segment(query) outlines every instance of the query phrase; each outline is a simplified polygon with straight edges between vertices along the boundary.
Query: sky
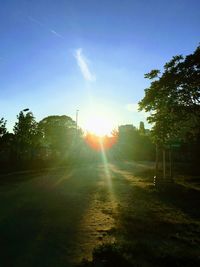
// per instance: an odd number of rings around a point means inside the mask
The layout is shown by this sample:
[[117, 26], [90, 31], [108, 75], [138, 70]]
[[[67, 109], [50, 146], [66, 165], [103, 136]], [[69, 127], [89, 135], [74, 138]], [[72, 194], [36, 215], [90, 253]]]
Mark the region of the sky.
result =
[[87, 119], [92, 117], [99, 117], [108, 119], [114, 128], [122, 124], [131, 124], [138, 126], [140, 121], [145, 121], [147, 114], [137, 111], [137, 104], [144, 96], [144, 89], [150, 85], [149, 81], [144, 78], [144, 74], [153, 69], [162, 69], [163, 65], [175, 55], [180, 54], [186, 55], [192, 53], [200, 42], [200, 0], [194, 0], [100, 0], [17, 0], [0, 0], [0, 117], [4, 117], [8, 121], [7, 125], [10, 132], [15, 122], [17, 114], [23, 109], [28, 108], [32, 111], [37, 121], [49, 115], [67, 115], [76, 120], [76, 110], [79, 110], [78, 122], [81, 127], [85, 127]]

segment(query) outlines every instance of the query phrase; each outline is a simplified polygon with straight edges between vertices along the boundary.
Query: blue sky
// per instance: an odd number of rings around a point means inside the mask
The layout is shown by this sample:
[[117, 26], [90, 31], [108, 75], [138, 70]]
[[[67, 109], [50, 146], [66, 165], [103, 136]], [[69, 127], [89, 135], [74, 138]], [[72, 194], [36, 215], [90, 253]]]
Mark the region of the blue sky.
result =
[[140, 120], [145, 120], [145, 114], [136, 112], [137, 103], [144, 95], [144, 89], [149, 86], [149, 81], [144, 79], [144, 74], [154, 68], [161, 68], [173, 55], [180, 54], [186, 55], [194, 51], [200, 40], [200, 0], [170, 0], [166, 1], [148, 0], [64, 0], [55, 1], [47, 0], [31, 0], [5, 1], [1, 0], [0, 15], [0, 116], [8, 120], [8, 126], [11, 130], [20, 110], [29, 107], [38, 121], [46, 116], [54, 114], [66, 114], [75, 119], [76, 109], [79, 109], [79, 125], [84, 127], [85, 119], [92, 114], [107, 117], [115, 125], [131, 123], [137, 126]]

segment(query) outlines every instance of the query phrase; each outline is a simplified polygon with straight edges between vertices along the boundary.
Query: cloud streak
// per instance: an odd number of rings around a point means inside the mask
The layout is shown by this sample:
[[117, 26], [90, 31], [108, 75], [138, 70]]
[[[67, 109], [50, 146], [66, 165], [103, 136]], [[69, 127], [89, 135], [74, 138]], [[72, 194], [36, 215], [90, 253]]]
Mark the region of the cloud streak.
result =
[[28, 20], [41, 26], [44, 26], [44, 24], [40, 22], [40, 21], [36, 19], [31, 16], [27, 16]]
[[88, 62], [87, 58], [83, 55], [82, 50], [81, 48], [80, 48], [76, 50], [75, 55], [76, 60], [78, 65], [85, 80], [90, 81], [88, 82], [92, 82], [96, 80], [96, 79], [95, 75], [91, 73], [90, 68], [89, 70]]
[[48, 31], [52, 34], [59, 38], [65, 39], [64, 38], [64, 37], [56, 31], [52, 29], [45, 26], [45, 24], [31, 16], [27, 16], [28, 20], [32, 22], [33, 23], [37, 24], [44, 28], [44, 29]]
[[60, 34], [54, 30], [51, 29], [50, 32], [56, 36], [63, 39], [65, 38]]

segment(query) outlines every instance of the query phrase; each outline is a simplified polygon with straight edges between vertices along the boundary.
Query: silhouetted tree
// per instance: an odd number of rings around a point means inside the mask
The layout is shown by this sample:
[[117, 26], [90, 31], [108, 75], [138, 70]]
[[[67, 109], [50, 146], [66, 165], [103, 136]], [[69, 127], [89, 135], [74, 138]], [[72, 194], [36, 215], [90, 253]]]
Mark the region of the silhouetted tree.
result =
[[181, 56], [176, 56], [172, 58], [172, 60], [165, 64], [163, 73], [161, 75], [159, 70], [153, 70], [144, 76], [152, 81], [150, 87], [145, 90], [145, 96], [139, 103], [140, 110], [144, 110], [152, 114], [147, 118], [149, 122], [153, 124], [152, 132], [157, 143], [161, 143], [164, 144], [174, 138], [179, 138], [196, 137], [199, 135], [200, 127], [199, 128], [200, 122], [200, 46], [198, 46], [194, 53], [185, 57]]
[[15, 148], [18, 158], [24, 158], [28, 159], [33, 156], [34, 149], [36, 148], [39, 143], [40, 134], [38, 130], [38, 126], [37, 122], [36, 122], [32, 112], [26, 112], [27, 110], [25, 111], [21, 111], [17, 117], [18, 121], [15, 124], [13, 131], [15, 135], [15, 144], [16, 148]]
[[132, 159], [137, 160], [153, 160], [154, 154], [154, 147], [151, 140], [150, 135], [145, 133], [145, 131], [141, 132], [140, 129], [138, 129], [132, 125], [122, 125], [120, 126], [119, 127], [119, 131], [118, 142], [116, 152], [117, 150], [120, 154], [122, 158]]
[[7, 132], [6, 125], [6, 120], [3, 119], [5, 118], [1, 118], [0, 121], [0, 160], [4, 157], [3, 153], [4, 154], [5, 147], [5, 143], [4, 136], [5, 136]]
[[76, 126], [76, 122], [66, 115], [58, 116], [54, 115], [56, 116], [49, 116], [43, 119], [39, 122], [39, 128], [42, 134], [43, 138], [43, 144], [50, 149], [54, 155], [52, 156], [60, 155], [64, 156], [75, 142], [77, 142], [77, 136], [81, 133], [77, 130]]
[[7, 133], [6, 124], [6, 120], [3, 119], [5, 118], [1, 118], [0, 121], [0, 138], [4, 137], [2, 136], [5, 135]]
[[[157, 152], [159, 147], [162, 147], [163, 151], [163, 177], [165, 177], [165, 150], [167, 145], [173, 144], [174, 140], [190, 141], [193, 139], [199, 139], [200, 133], [200, 46], [198, 46], [194, 53], [184, 57], [182, 55], [174, 56], [171, 61], [170, 61], [165, 64], [163, 74], [158, 70], [153, 70], [149, 73], [145, 74], [145, 78], [152, 80], [150, 87], [145, 90], [145, 96], [139, 103], [140, 110], [144, 110], [150, 112], [150, 116], [147, 118], [148, 122], [153, 124], [152, 131], [152, 135], [157, 146]], [[158, 167], [158, 156], [156, 160]]]

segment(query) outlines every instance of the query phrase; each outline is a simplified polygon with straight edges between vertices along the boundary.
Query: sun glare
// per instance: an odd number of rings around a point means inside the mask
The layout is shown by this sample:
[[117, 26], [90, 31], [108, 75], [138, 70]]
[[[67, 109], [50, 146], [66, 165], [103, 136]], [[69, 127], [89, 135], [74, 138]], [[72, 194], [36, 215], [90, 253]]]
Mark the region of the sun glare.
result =
[[113, 126], [111, 121], [105, 117], [97, 116], [93, 116], [89, 118], [88, 118], [86, 122], [84, 127], [87, 132], [94, 134], [101, 137], [107, 135], [111, 135], [112, 129], [113, 131]]

